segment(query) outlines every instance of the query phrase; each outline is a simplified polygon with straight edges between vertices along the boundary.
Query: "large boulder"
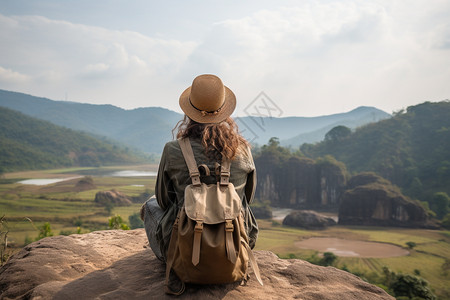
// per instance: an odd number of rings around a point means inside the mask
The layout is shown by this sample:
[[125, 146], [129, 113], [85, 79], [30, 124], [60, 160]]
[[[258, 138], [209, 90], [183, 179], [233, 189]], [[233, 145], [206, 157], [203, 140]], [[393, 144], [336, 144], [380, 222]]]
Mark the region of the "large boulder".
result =
[[115, 190], [110, 190], [112, 191], [100, 191], [96, 193], [95, 197], [94, 202], [100, 205], [104, 205], [123, 206], [128, 206], [132, 204], [132, 202], [130, 198], [126, 195], [120, 192]]
[[287, 225], [290, 226], [303, 228], [308, 229], [324, 229], [330, 226], [336, 225], [336, 221], [329, 217], [324, 216], [317, 213], [318, 212], [312, 211], [303, 210], [301, 211], [294, 211], [289, 214], [285, 217], [283, 221], [283, 225]]
[[[137, 229], [129, 231], [100, 231], [82, 235], [60, 236], [46, 238], [28, 245], [12, 257], [0, 270], [0, 299], [174, 299], [165, 295], [163, 289], [165, 269], [164, 264], [156, 258], [149, 248], [144, 229]], [[258, 261], [264, 285], [260, 286], [253, 275], [244, 287], [237, 283], [224, 285], [187, 285], [187, 291], [179, 298], [188, 299], [312, 299], [347, 300], [394, 299], [383, 290], [347, 272], [330, 267], [320, 267], [301, 260], [282, 260], [269, 251], [254, 251]]]
[[418, 203], [404, 196], [397, 187], [393, 186], [390, 182], [373, 173], [362, 173], [351, 178], [348, 183], [348, 188], [342, 195], [339, 213], [339, 224], [344, 225], [362, 225], [412, 227], [426, 227], [432, 228], [437, 227], [429, 221], [426, 210]]

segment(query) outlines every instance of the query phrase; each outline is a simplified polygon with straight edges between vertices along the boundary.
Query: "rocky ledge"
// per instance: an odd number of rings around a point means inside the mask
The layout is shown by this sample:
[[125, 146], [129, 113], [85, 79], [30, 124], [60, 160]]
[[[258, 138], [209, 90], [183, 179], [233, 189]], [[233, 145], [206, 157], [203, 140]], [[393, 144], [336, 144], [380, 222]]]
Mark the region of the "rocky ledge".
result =
[[[164, 266], [153, 254], [149, 247], [144, 230], [139, 229], [128, 231], [113, 230], [95, 232], [81, 235], [61, 236], [46, 238], [25, 247], [13, 256], [0, 270], [0, 299], [174, 299], [163, 292]], [[253, 276], [245, 286], [237, 284], [199, 286], [201, 285], [188, 285], [185, 293], [179, 298], [188, 299], [340, 299], [346, 300], [357, 299], [394, 299], [379, 288], [363, 281], [352, 274], [330, 267], [320, 267], [298, 259], [282, 260], [269, 251], [254, 251], [260, 267], [264, 286], [261, 287]]]

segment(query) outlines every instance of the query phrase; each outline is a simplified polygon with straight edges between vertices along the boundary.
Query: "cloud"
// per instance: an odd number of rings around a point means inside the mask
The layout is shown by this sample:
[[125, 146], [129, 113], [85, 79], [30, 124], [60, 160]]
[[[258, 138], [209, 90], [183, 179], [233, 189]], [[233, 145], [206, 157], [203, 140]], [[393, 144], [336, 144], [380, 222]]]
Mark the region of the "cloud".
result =
[[10, 69], [5, 69], [0, 66], [0, 82], [4, 82], [12, 84], [22, 84], [26, 82], [29, 78], [28, 76], [14, 71]]
[[[149, 37], [136, 32], [111, 30], [103, 28], [52, 20], [38, 16], [15, 16], [9, 17], [0, 15], [0, 40], [5, 41], [0, 48], [0, 64], [1, 68], [0, 89], [10, 86], [11, 78], [29, 81], [18, 90], [24, 92], [60, 100], [67, 92], [71, 101], [109, 103], [126, 108], [164, 104], [163, 93], [155, 90], [166, 88], [171, 91], [170, 85], [180, 65], [182, 65], [196, 43]], [[158, 96], [150, 104], [147, 99], [153, 95]]]
[[[209, 34], [190, 56], [188, 69], [196, 69], [207, 65], [225, 78], [247, 104], [263, 89], [287, 113], [297, 115], [317, 115], [348, 110], [360, 105], [373, 105], [389, 111], [430, 99], [441, 100], [449, 97], [450, 87], [442, 85], [443, 78], [450, 78], [450, 53], [445, 49], [448, 39], [447, 29], [449, 22], [443, 11], [450, 13], [450, 5], [444, 4], [434, 7], [423, 1], [415, 1], [415, 5], [397, 2], [393, 5], [379, 1], [306, 1], [293, 7], [283, 7], [273, 10], [260, 10], [245, 18], [225, 20], [215, 24]], [[410, 20], [410, 16], [417, 16], [417, 23]], [[422, 5], [429, 6], [425, 11]]]
[[130, 31], [123, 31], [53, 20], [38, 16], [0, 16], [0, 88], [11, 89], [60, 100], [67, 92], [71, 101], [108, 103], [127, 108], [143, 106], [161, 106], [179, 111], [177, 97], [191, 82], [195, 75], [214, 72], [235, 92], [239, 99], [237, 114], [242, 114], [243, 108], [263, 90], [288, 115], [312, 116], [347, 111], [361, 105], [375, 106], [389, 112], [427, 100], [436, 101], [449, 98], [450, 58], [450, 2], [442, 0], [430, 1], [420, 0], [405, 1], [317, 0], [316, 1], [286, 2], [286, 6], [255, 7], [251, 13], [243, 17], [215, 18], [216, 22], [203, 27], [203, 35], [197, 33], [194, 38], [182, 28], [177, 29], [184, 40], [165, 39], [163, 34], [153, 37]]

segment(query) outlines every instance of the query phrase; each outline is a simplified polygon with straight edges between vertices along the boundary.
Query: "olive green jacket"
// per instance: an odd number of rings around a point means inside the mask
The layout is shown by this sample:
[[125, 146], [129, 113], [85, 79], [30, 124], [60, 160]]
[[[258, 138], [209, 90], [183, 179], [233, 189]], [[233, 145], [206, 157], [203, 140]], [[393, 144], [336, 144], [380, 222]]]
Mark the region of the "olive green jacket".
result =
[[[184, 191], [187, 185], [192, 183], [187, 166], [177, 140], [166, 143], [161, 159], [155, 189], [155, 194], [159, 205], [165, 212], [157, 230], [157, 235], [161, 248], [161, 253], [165, 254], [167, 249], [173, 223], [179, 210], [183, 206], [184, 196]], [[250, 209], [249, 204], [253, 201], [256, 185], [256, 173], [253, 159], [249, 149], [245, 149], [232, 161], [230, 171], [230, 181], [234, 186], [237, 193], [242, 200], [242, 204], [244, 215], [244, 219], [251, 248], [253, 248], [255, 244], [258, 232], [258, 227], [255, 219]], [[199, 140], [191, 139], [190, 140], [197, 165], [206, 164], [211, 171], [211, 176], [201, 175], [201, 181], [207, 184], [215, 184], [217, 181], [214, 174], [215, 166], [216, 161], [207, 158], [205, 154], [204, 149]]]

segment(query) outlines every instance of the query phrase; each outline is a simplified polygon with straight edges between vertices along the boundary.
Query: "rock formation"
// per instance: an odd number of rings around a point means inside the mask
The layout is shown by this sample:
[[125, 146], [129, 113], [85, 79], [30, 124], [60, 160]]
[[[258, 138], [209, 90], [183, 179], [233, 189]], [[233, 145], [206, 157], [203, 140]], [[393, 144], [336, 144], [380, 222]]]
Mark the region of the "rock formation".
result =
[[94, 189], [97, 187], [94, 185], [94, 181], [92, 177], [91, 176], [87, 176], [78, 180], [75, 186], [75, 190], [78, 192], [84, 191], [87, 190]]
[[[81, 235], [59, 236], [42, 239], [27, 246], [13, 256], [0, 270], [0, 299], [174, 299], [163, 293], [164, 265], [153, 254], [149, 248], [143, 228], [129, 231], [100, 231]], [[179, 298], [184, 299], [314, 299], [347, 300], [394, 299], [379, 288], [363, 281], [352, 274], [330, 267], [320, 267], [301, 260], [282, 260], [272, 253], [265, 251], [254, 251], [259, 264], [264, 286], [260, 286], [253, 276], [245, 287], [238, 284], [200, 286], [196, 285], [187, 285], [187, 291]]]
[[116, 206], [128, 206], [132, 204], [132, 202], [130, 198], [124, 194], [118, 191], [112, 190], [110, 191], [101, 191], [97, 192], [95, 198], [94, 202], [100, 205], [105, 205], [110, 204]]
[[387, 226], [414, 227], [435, 227], [429, 221], [425, 209], [419, 204], [409, 199], [402, 194], [398, 188], [394, 186], [388, 181], [373, 173], [362, 173], [351, 178], [348, 184], [348, 188], [342, 196], [339, 212], [339, 224], [346, 225], [364, 225]]
[[294, 211], [285, 217], [283, 221], [283, 225], [287, 225], [290, 226], [303, 228], [308, 229], [325, 229], [326, 227], [336, 225], [336, 221], [331, 218], [323, 216], [313, 211]]
[[257, 219], [272, 219], [273, 216], [271, 207], [267, 205], [253, 205], [252, 204], [251, 209], [254, 215]]
[[327, 158], [316, 161], [302, 157], [290, 157], [287, 161], [281, 162], [275, 159], [271, 159], [268, 155], [261, 155], [255, 159], [258, 177], [258, 186], [256, 190], [256, 197], [261, 200], [270, 200], [272, 206], [285, 207], [289, 207], [301, 209], [332, 209], [338, 211], [340, 195], [343, 191], [346, 184], [346, 173], [345, 166], [331, 158]]

